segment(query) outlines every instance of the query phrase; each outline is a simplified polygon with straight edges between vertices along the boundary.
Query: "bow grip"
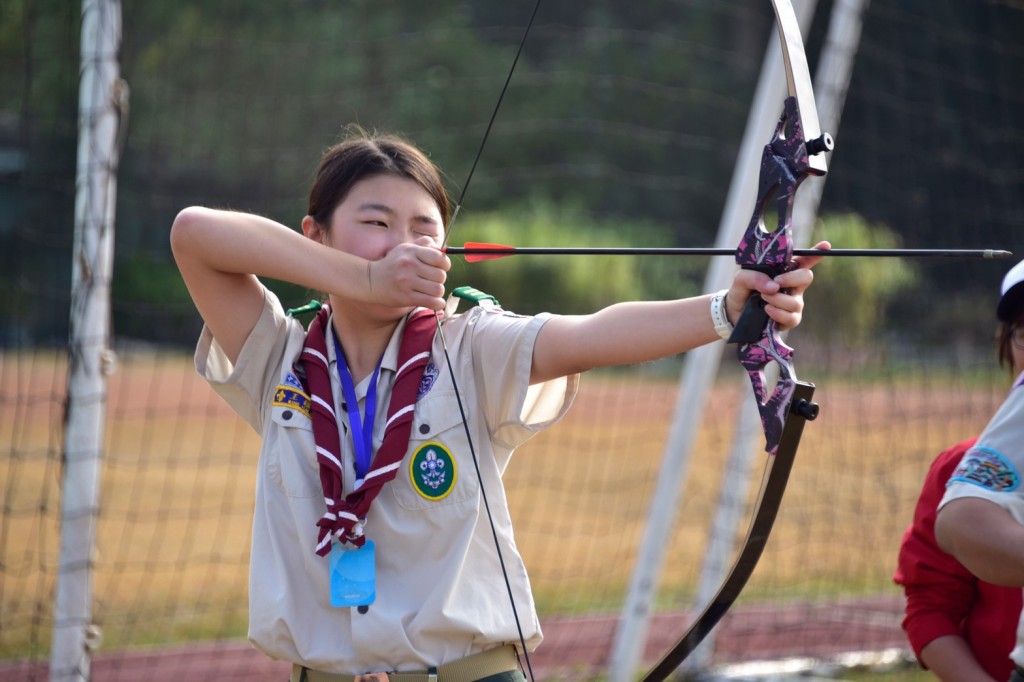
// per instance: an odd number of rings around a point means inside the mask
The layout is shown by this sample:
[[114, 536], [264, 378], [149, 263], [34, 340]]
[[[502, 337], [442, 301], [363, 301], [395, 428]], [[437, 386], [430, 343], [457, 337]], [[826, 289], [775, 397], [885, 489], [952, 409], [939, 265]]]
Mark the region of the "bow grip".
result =
[[[727, 340], [728, 344], [747, 344], [756, 343], [761, 337], [768, 323], [769, 319], [764, 309], [767, 304], [757, 291], [751, 293], [746, 302], [739, 318], [736, 322], [732, 332]], [[775, 266], [762, 264], [743, 265], [744, 268], [762, 272], [773, 278], [785, 271]]]

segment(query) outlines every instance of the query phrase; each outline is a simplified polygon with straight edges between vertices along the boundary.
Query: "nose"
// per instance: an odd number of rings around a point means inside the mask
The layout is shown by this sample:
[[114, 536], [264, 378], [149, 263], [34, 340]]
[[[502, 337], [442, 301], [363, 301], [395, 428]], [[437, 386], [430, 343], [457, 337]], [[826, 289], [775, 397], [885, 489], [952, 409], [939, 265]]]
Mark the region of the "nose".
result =
[[420, 246], [440, 248], [443, 237], [439, 235], [435, 237], [421, 234], [422, 235], [417, 236], [412, 239], [412, 243]]
[[415, 237], [411, 231], [407, 230], [402, 230], [392, 229], [387, 232], [387, 236], [383, 248], [385, 256], [398, 246], [415, 242]]
[[417, 235], [415, 230], [411, 229], [404, 230], [391, 230], [388, 234], [387, 242], [384, 246], [381, 258], [386, 257], [393, 250], [399, 246], [407, 244], [413, 244], [418, 246], [433, 247], [438, 248], [438, 243], [430, 237], [423, 235]]

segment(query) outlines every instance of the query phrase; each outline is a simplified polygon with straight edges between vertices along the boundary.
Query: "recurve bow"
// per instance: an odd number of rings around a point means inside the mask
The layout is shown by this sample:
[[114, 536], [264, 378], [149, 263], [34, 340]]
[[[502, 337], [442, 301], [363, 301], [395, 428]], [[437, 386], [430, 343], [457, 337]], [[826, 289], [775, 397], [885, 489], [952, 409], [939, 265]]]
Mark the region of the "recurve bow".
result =
[[[797, 380], [792, 362], [793, 349], [785, 344], [774, 321], [767, 317], [760, 297], [755, 293], [749, 300], [728, 343], [736, 343], [738, 358], [750, 377], [758, 405], [770, 459], [746, 538], [729, 573], [713, 598], [679, 640], [642, 679], [647, 682], [664, 680], [689, 656], [726, 613], [745, 586], [761, 556], [773, 526], [785, 490], [806, 421], [815, 419], [819, 406], [812, 401], [815, 385]], [[736, 262], [743, 268], [757, 269], [774, 277], [794, 267], [791, 216], [797, 189], [808, 175], [824, 176], [828, 170], [824, 153], [834, 148], [831, 136], [820, 130], [809, 71], [799, 26], [790, 0], [773, 0], [790, 96], [785, 99], [782, 115], [762, 155], [757, 196], [751, 220], [736, 251]], [[764, 370], [773, 362], [779, 367], [779, 378], [769, 394]], [[774, 208], [774, 230], [765, 229], [769, 209]]]

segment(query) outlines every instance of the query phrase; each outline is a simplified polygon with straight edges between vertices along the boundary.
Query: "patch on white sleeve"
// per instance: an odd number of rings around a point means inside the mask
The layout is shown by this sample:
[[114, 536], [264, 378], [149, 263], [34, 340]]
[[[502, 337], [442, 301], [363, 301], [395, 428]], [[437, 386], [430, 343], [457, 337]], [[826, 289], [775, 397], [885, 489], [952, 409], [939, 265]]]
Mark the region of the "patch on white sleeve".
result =
[[1016, 468], [1009, 460], [996, 450], [986, 447], [979, 447], [975, 446], [966, 453], [950, 478], [950, 483], [957, 481], [972, 484], [993, 492], [1012, 492], [1020, 487], [1020, 475]]

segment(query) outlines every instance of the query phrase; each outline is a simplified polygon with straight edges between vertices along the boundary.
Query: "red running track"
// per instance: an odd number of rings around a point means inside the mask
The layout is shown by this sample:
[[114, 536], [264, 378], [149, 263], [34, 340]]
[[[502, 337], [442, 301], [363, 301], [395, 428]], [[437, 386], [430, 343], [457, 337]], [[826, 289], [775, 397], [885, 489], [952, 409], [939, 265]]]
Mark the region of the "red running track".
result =
[[[715, 632], [716, 644], [712, 664], [807, 657], [825, 660], [845, 652], [908, 648], [900, 624], [903, 606], [902, 595], [886, 595], [881, 597], [841, 600], [820, 604], [795, 604], [781, 608], [777, 606], [741, 606], [728, 612]], [[181, 648], [97, 654], [92, 663], [92, 682], [286, 682], [291, 666], [268, 658], [244, 642], [203, 643]], [[547, 619], [543, 623], [545, 642], [530, 658], [536, 680], [586, 680], [606, 670], [617, 618], [609, 617]], [[683, 614], [660, 614], [653, 619], [645, 654], [650, 665], [676, 642], [689, 623]], [[46, 664], [35, 662], [0, 662], [0, 682], [43, 682], [49, 679]]]

